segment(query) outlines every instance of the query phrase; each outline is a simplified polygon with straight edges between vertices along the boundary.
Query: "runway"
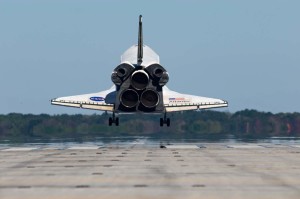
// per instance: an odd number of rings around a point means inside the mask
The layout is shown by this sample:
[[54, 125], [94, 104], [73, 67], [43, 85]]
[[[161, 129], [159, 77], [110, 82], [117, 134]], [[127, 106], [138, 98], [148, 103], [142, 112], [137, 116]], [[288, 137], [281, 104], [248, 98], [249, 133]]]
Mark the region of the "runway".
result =
[[204, 198], [270, 198], [274, 199], [281, 198], [300, 198], [300, 144], [275, 144], [267, 143], [263, 144], [235, 143], [176, 143], [172, 145], [150, 145], [141, 143], [123, 144], [106, 144], [96, 145], [83, 143], [76, 145], [56, 145], [4, 146], [0, 147], [0, 199], [15, 198], [29, 199], [86, 198], [110, 198], [137, 198], [141, 199], [148, 198], [189, 198], [193, 199]]

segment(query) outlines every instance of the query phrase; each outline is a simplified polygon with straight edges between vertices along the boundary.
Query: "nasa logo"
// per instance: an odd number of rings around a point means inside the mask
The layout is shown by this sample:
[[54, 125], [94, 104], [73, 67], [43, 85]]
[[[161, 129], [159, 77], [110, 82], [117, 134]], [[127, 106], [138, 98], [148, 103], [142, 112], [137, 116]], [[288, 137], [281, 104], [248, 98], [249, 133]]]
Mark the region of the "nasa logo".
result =
[[90, 97], [90, 100], [95, 101], [104, 101], [106, 99], [102, 97]]

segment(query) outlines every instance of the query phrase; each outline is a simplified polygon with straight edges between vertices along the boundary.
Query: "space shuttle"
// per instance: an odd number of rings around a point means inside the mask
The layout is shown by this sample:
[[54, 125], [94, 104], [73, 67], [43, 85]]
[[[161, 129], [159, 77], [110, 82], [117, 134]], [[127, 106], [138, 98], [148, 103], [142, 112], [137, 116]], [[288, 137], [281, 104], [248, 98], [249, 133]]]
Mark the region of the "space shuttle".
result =
[[167, 88], [167, 84], [169, 79], [169, 75], [166, 69], [160, 63], [159, 57], [150, 47], [143, 44], [142, 15], [139, 16], [138, 40], [138, 44], [132, 46], [122, 54], [120, 64], [113, 69], [111, 76], [111, 80], [114, 84], [110, 89], [99, 92], [87, 94], [63, 97], [55, 98], [51, 100], [51, 105], [56, 105], [95, 110], [110, 112], [112, 113], [108, 120], [108, 125], [111, 126], [114, 124], [118, 127], [120, 122], [119, 115], [124, 114], [161, 114], [159, 122], [160, 126], [170, 126], [170, 119], [167, 114], [171, 112], [194, 110], [201, 110], [213, 108], [228, 107], [228, 102], [224, 100], [185, 94], [173, 91]]

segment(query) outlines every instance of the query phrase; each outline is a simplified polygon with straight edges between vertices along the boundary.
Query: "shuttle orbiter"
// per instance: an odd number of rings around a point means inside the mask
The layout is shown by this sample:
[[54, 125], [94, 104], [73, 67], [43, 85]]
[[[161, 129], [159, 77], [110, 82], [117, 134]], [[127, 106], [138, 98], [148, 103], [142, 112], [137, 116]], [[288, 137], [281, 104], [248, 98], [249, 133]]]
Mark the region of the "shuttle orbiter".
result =
[[190, 110], [199, 110], [212, 108], [227, 107], [228, 103], [224, 100], [204, 97], [184, 94], [169, 90], [166, 86], [169, 79], [168, 73], [164, 67], [160, 65], [159, 56], [149, 47], [143, 44], [142, 23], [142, 17], [140, 14], [139, 19], [138, 44], [131, 47], [121, 56], [121, 63], [112, 71], [111, 79], [114, 84], [114, 86], [107, 90], [100, 92], [88, 94], [56, 98], [51, 100], [52, 105], [57, 105], [96, 110], [112, 112], [112, 117], [110, 117], [108, 122], [110, 126], [114, 123], [117, 127], [119, 124], [119, 119], [115, 114], [130, 113], [145, 113], [149, 114], [158, 113], [164, 115], [160, 120], [160, 126], [165, 125], [170, 126], [170, 120], [167, 116], [167, 113], [172, 112]]

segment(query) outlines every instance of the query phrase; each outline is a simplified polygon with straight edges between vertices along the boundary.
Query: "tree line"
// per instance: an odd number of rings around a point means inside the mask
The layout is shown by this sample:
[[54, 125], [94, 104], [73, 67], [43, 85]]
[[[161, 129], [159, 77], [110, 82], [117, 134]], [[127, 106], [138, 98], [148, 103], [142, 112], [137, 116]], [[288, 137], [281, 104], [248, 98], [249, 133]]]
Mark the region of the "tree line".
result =
[[125, 115], [120, 115], [120, 126], [108, 126], [108, 115], [104, 113], [91, 115], [66, 115], [68, 114], [56, 115], [41, 114], [39, 115], [12, 113], [4, 115], [0, 115], [0, 140], [6, 139], [39, 138], [43, 138], [47, 139], [54, 138], [74, 137], [97, 136], [129, 136], [133, 135], [142, 136], [158, 136], [163, 135], [184, 137], [188, 136], [190, 137], [206, 135], [209, 136], [222, 136], [233, 135], [239, 137], [247, 136], [258, 137], [281, 136], [300, 136], [300, 113], [279, 113], [275, 114], [268, 112], [261, 112], [254, 110], [247, 109], [233, 113], [214, 111], [192, 111], [172, 113], [167, 116], [171, 118], [171, 127], [159, 127], [159, 115], [145, 115], [141, 114]]

